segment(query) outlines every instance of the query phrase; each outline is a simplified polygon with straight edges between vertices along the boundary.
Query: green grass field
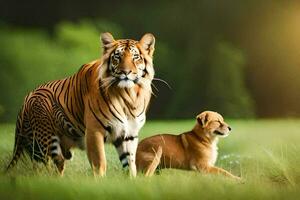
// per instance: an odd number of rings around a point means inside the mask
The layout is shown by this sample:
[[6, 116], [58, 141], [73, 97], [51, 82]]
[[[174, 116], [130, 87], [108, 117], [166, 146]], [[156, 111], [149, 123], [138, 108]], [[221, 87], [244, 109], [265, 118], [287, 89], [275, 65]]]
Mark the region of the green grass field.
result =
[[[32, 163], [24, 161], [19, 163], [9, 174], [2, 173], [11, 157], [14, 139], [14, 125], [8, 124], [0, 124], [0, 166], [1, 170], [0, 179], [0, 199], [103, 199], [211, 199], [298, 199], [300, 195], [300, 120], [275, 120], [241, 121], [232, 120], [228, 122], [233, 129], [232, 133], [229, 137], [219, 140], [219, 154], [217, 165], [226, 169], [237, 175], [242, 176], [244, 182], [240, 183], [221, 176], [207, 175], [189, 171], [163, 169], [160, 174], [147, 179], [141, 175], [134, 179], [129, 178], [127, 172], [122, 170], [116, 153], [112, 145], [107, 145], [106, 150], [108, 162], [108, 170], [105, 178], [93, 178], [85, 152], [76, 150], [74, 161], [68, 161], [64, 177], [59, 177], [54, 170], [48, 170], [41, 165], [36, 170], [32, 170]], [[178, 133], [192, 129], [194, 121], [148, 121], [140, 134], [140, 139], [158, 133]]]

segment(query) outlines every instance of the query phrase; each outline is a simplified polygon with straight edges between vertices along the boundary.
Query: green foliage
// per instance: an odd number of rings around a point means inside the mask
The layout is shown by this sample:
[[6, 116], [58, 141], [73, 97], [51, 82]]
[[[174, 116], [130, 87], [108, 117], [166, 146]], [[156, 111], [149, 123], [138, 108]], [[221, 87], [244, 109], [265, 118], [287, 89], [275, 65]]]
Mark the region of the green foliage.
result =
[[4, 108], [1, 104], [0, 107], [0, 117], [4, 112]]
[[[155, 66], [157, 77], [166, 80], [173, 89], [169, 90], [162, 82], [157, 81], [153, 82], [159, 89], [148, 112], [148, 116], [154, 118], [188, 118], [205, 109], [215, 110], [232, 117], [250, 117], [254, 116], [279, 117], [300, 116], [300, 81], [299, 58], [300, 46], [299, 11], [300, 1], [264, 1], [252, 0], [236, 1], [208, 0], [173, 1], [172, 7], [168, 1], [141, 1], [137, 3], [124, 1], [116, 3], [115, 1], [95, 1], [83, 4], [78, 0], [74, 0], [69, 4], [47, 0], [40, 6], [29, 0], [26, 4], [31, 5], [24, 9], [22, 4], [16, 4], [12, 1], [6, 1], [0, 8], [2, 15], [0, 23], [0, 44], [2, 48], [0, 55], [0, 88], [3, 94], [0, 98], [0, 104], [3, 108], [0, 120], [13, 120], [25, 94], [42, 82], [63, 77], [73, 73], [82, 64], [99, 57], [101, 50], [99, 46], [99, 33], [106, 31], [112, 32], [115, 38], [130, 38], [139, 39], [146, 31], [154, 34], [156, 38]], [[10, 23], [14, 26], [21, 25], [25, 27], [43, 27], [40, 31], [31, 28], [19, 29], [5, 26], [4, 23]], [[224, 85], [224, 77], [229, 78]], [[65, 13], [65, 6], [70, 12]], [[44, 68], [39, 64], [44, 61]], [[87, 20], [82, 20], [83, 15]], [[212, 93], [209, 89], [219, 94]]]
[[[197, 199], [247, 199], [297, 199], [300, 194], [300, 172], [299, 168], [300, 162], [300, 149], [297, 143], [300, 137], [298, 133], [300, 126], [299, 120], [258, 120], [242, 121], [233, 120], [228, 122], [233, 129], [232, 134], [219, 140], [219, 154], [217, 165], [243, 177], [243, 183], [236, 182], [221, 176], [207, 175], [189, 171], [169, 169], [162, 170], [160, 174], [147, 179], [140, 174], [136, 179], [130, 179], [127, 173], [123, 171], [116, 152], [112, 145], [106, 145], [106, 153], [108, 161], [107, 177], [97, 179], [93, 178], [85, 151], [76, 150], [74, 160], [67, 162], [65, 174], [63, 178], [57, 176], [53, 168], [48, 170], [40, 164], [34, 172], [29, 160], [21, 162], [8, 174], [0, 174], [0, 196], [4, 199], [98, 199]], [[147, 122], [140, 134], [141, 139], [159, 133], [170, 133], [177, 134], [191, 129], [196, 121], [163, 121]], [[13, 148], [14, 137], [13, 133], [14, 125], [0, 125], [0, 171], [2, 171], [9, 161]]]
[[103, 22], [94, 23], [85, 21], [82, 21], [77, 24], [66, 22], [57, 25], [52, 36], [45, 32], [40, 30], [28, 29], [13, 29], [10, 27], [3, 27], [0, 31], [0, 45], [5, 48], [0, 53], [0, 64], [1, 68], [0, 79], [0, 90], [2, 94], [0, 97], [0, 105], [2, 105], [0, 115], [0, 121], [6, 121], [15, 119], [17, 112], [21, 105], [26, 94], [39, 85], [48, 81], [63, 78], [73, 74], [79, 69], [81, 65], [99, 58], [102, 50], [100, 44], [99, 33], [105, 30], [112, 30], [117, 36], [121, 34], [120, 30], [116, 25]]
[[245, 85], [245, 71], [244, 71], [246, 60], [243, 52], [227, 42], [219, 41], [207, 48], [206, 57], [201, 54], [189, 54], [190, 57], [188, 62], [182, 67], [183, 69], [182, 73], [178, 73], [176, 79], [179, 85], [179, 90], [174, 95], [174, 100], [169, 108], [170, 115], [185, 117], [191, 116], [191, 112], [194, 116], [204, 110], [213, 110], [234, 118], [241, 117], [251, 117], [255, 116], [253, 101], [248, 90]]
[[254, 116], [254, 108], [252, 100], [246, 87], [245, 86], [245, 76], [244, 69], [246, 61], [244, 55], [242, 51], [229, 44], [225, 42], [221, 42], [216, 44], [209, 58], [210, 67], [209, 65], [205, 71], [207, 75], [206, 80], [204, 87], [205, 99], [207, 102], [207, 107], [217, 111], [224, 115], [233, 117]]
[[[116, 39], [122, 37], [121, 29], [117, 25], [104, 21], [95, 22], [83, 20], [77, 23], [63, 22], [57, 25], [51, 35], [45, 31], [34, 29], [13, 29], [9, 27], [3, 27], [0, 32], [0, 45], [5, 47], [5, 51], [0, 52], [0, 64], [1, 68], [0, 81], [0, 88], [3, 93], [0, 98], [0, 121], [9, 121], [14, 120], [26, 94], [42, 83], [68, 76], [76, 72], [82, 64], [89, 62], [100, 57], [102, 48], [99, 39], [99, 33], [107, 31], [112, 32]], [[166, 86], [162, 87], [161, 83], [154, 82], [154, 85], [158, 85], [163, 92], [158, 92], [160, 102], [154, 104], [152, 116], [160, 118], [165, 117], [190, 117], [205, 109], [215, 110], [232, 117], [245, 117], [253, 116], [253, 104], [244, 84], [244, 73], [243, 69], [245, 60], [242, 52], [226, 42], [216, 44], [213, 48], [205, 45], [201, 48], [208, 48], [210, 53], [208, 59], [204, 59], [204, 55], [192, 54], [198, 43], [191, 43], [190, 50], [187, 54], [188, 63], [184, 59], [186, 55], [178, 56], [178, 50], [171, 45], [158, 41], [156, 45], [154, 64], [157, 76], [168, 81], [172, 88], [177, 89], [170, 92]]]

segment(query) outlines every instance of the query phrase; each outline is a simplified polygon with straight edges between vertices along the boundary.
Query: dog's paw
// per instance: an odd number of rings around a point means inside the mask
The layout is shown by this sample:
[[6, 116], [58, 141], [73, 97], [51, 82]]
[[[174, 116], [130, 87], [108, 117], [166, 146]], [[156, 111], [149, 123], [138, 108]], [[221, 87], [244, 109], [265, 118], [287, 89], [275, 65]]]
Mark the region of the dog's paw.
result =
[[235, 180], [239, 183], [244, 184], [245, 183], [245, 179], [242, 178], [237, 176], [232, 177], [235, 179], [233, 180]]

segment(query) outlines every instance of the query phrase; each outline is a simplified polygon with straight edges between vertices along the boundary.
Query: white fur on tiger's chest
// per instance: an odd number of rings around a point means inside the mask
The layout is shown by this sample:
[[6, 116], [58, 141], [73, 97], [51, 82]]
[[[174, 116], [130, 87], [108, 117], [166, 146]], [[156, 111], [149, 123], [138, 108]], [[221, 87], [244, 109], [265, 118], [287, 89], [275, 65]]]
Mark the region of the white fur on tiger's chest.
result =
[[112, 130], [112, 134], [111, 132], [109, 136], [108, 134], [108, 141], [112, 141], [117, 138], [122, 137], [137, 136], [140, 130], [143, 126], [145, 124], [146, 118], [145, 114], [133, 119], [129, 119], [123, 120], [123, 123], [118, 120], [114, 120], [111, 122]]

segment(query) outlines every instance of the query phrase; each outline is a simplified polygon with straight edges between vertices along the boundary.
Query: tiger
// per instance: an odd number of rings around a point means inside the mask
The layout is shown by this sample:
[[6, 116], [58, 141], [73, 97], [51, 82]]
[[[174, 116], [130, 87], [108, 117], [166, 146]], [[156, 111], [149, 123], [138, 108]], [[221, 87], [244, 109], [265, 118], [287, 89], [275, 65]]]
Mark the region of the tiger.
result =
[[128, 167], [130, 176], [136, 177], [136, 167], [135, 160], [138, 141], [138, 135], [146, 120], [146, 113], [152, 94], [151, 84], [154, 77], [153, 57], [155, 42], [155, 38], [152, 33], [147, 33], [138, 41], [131, 39], [121, 39], [115, 40], [111, 33], [107, 32], [100, 35], [103, 48], [103, 52], [100, 58], [82, 66], [77, 73], [67, 78], [46, 83], [38, 87], [26, 96], [17, 118], [15, 133], [15, 141], [12, 159], [8, 165], [7, 170], [15, 166], [20, 157], [25, 153], [29, 156], [32, 161], [40, 161], [45, 164], [52, 160], [59, 174], [63, 176], [65, 168], [65, 161], [73, 157], [71, 149], [76, 148], [85, 149], [94, 176], [105, 176], [107, 165], [104, 144], [109, 143], [113, 144], [117, 151], [123, 168]]

